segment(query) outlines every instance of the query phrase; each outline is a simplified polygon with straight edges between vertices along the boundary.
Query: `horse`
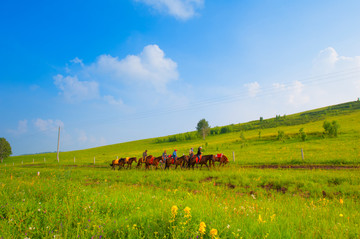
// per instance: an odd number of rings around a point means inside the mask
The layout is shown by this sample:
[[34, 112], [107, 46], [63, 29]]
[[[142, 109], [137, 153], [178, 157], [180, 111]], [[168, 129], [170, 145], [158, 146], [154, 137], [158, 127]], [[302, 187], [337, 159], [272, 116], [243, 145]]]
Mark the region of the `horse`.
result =
[[223, 154], [219, 154], [215, 155], [215, 162], [220, 162], [219, 167], [222, 165], [225, 166], [228, 162], [229, 164], [229, 161], [227, 157]]
[[126, 158], [122, 158], [114, 160], [113, 160], [111, 164], [110, 165], [113, 169], [114, 170], [115, 170], [115, 166], [117, 165], [119, 166], [118, 170], [120, 170], [120, 167], [124, 167], [125, 159]]
[[165, 169], [168, 168], [169, 170], [172, 163], [173, 165], [174, 163], [175, 167], [176, 170], [179, 165], [180, 167], [180, 169], [188, 162], [189, 156], [185, 155], [182, 156], [177, 158], [175, 162], [173, 162], [173, 158], [172, 157], [168, 157], [166, 160]]
[[136, 168], [140, 168], [143, 162], [144, 163], [145, 163], [147, 159], [152, 157], [154, 156], [151, 155], [147, 156], [144, 160], [142, 157], [138, 159], [137, 165]]
[[158, 165], [160, 161], [162, 158], [162, 156], [156, 157], [156, 158], [151, 155], [149, 156], [147, 156], [145, 160], [145, 169], [149, 169], [151, 165], [155, 166], [156, 169], [158, 169]]
[[[208, 169], [210, 169], [209, 167], [210, 166], [211, 168], [211, 163], [214, 163], [215, 159], [214, 155], [202, 155], [199, 162], [197, 163], [201, 165], [201, 169], [203, 165], [207, 166]], [[194, 169], [195, 163], [196, 165], [197, 155], [195, 155], [189, 159], [188, 164], [188, 168], [190, 168]], [[209, 160], [209, 166], [207, 163]]]
[[135, 157], [130, 157], [132, 158], [127, 158], [129, 159], [125, 160], [125, 164], [127, 164], [127, 168], [125, 169], [128, 169], [130, 167], [131, 170], [132, 163], [135, 161], [137, 164], [137, 158]]

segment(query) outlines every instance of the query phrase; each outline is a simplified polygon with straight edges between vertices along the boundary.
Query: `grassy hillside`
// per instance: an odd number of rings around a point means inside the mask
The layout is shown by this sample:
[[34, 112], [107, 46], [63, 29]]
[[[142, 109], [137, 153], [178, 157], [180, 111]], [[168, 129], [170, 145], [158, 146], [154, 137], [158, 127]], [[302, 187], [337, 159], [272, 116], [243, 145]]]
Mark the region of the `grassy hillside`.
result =
[[[204, 140], [194, 136], [196, 132], [191, 132], [178, 135], [135, 141], [83, 150], [60, 153], [60, 164], [74, 164], [74, 156], [77, 164], [93, 164], [95, 159], [97, 165], [106, 165], [112, 160], [118, 157], [133, 156], [140, 157], [146, 148], [151, 155], [161, 155], [164, 149], [171, 153], [176, 147], [179, 155], [187, 154], [190, 147], [203, 146], [204, 154], [225, 153], [232, 161], [232, 154], [235, 154], [236, 164], [245, 165], [274, 164], [360, 164], [360, 152], [359, 148], [360, 138], [360, 102], [349, 102], [342, 104], [322, 108], [287, 116], [277, 116], [271, 119], [253, 121], [246, 123], [214, 128], [211, 135]], [[44, 163], [44, 157], [47, 163], [56, 163], [56, 153], [18, 156], [12, 157], [6, 160], [7, 164], [33, 163]], [[338, 137], [331, 137], [324, 135], [323, 122], [326, 120], [330, 122], [336, 120], [340, 125]], [[306, 141], [302, 141], [298, 133], [302, 127], [307, 136]], [[284, 138], [277, 140], [279, 130], [284, 132]], [[303, 161], [301, 155], [301, 148], [304, 152], [305, 160]]]

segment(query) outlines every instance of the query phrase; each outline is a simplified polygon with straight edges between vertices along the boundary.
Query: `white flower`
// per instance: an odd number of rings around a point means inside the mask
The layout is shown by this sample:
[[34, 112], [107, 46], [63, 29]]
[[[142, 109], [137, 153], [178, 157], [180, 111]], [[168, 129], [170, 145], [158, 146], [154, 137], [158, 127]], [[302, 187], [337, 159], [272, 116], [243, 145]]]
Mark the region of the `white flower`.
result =
[[228, 230], [230, 227], [229, 223], [227, 226]]
[[39, 213], [41, 210], [42, 209], [38, 209]]

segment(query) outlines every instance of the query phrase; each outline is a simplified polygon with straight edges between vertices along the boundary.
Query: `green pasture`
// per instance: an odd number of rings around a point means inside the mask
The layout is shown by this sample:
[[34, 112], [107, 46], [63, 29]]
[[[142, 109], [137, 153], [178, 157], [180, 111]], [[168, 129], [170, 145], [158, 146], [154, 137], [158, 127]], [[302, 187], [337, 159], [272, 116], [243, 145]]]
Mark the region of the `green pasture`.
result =
[[[247, 130], [216, 135], [209, 135], [205, 140], [201, 139], [188, 140], [177, 142], [167, 142], [157, 143], [157, 138], [141, 140], [111, 145], [90, 149], [60, 153], [60, 164], [65, 164], [69, 165], [74, 164], [87, 165], [94, 164], [94, 156], [95, 158], [95, 164], [105, 166], [118, 157], [141, 157], [143, 151], [147, 149], [149, 154], [156, 156], [160, 156], [165, 149], [169, 155], [174, 149], [178, 149], [178, 155], [187, 154], [190, 148], [193, 147], [195, 151], [199, 146], [203, 146], [203, 154], [225, 153], [233, 164], [233, 151], [235, 156], [235, 164], [244, 165], [275, 164], [344, 164], [357, 165], [360, 161], [360, 110], [356, 109], [351, 111], [346, 111], [346, 114], [337, 113], [337, 115], [324, 116], [318, 120], [299, 125], [281, 126], [271, 128]], [[17, 164], [15, 165], [36, 163], [58, 164], [56, 160], [56, 153], [51, 153], [47, 154], [42, 154], [18, 156], [9, 158], [4, 162], [8, 165]], [[331, 137], [323, 134], [324, 131], [323, 126], [324, 120], [331, 121], [337, 121], [340, 125], [338, 137]], [[299, 131], [302, 127], [307, 136], [306, 141], [302, 141], [299, 135]], [[278, 131], [284, 131], [285, 137], [281, 140], [277, 139]], [[285, 116], [288, 119], [296, 118], [298, 114], [291, 116]], [[302, 159], [301, 150], [303, 148], [304, 156], [304, 160]], [[308, 114], [313, 113], [311, 110]]]
[[[229, 126], [232, 132], [224, 133], [218, 130], [204, 139], [196, 138], [184, 140], [183, 134], [123, 143], [83, 150], [60, 153], [60, 163], [56, 159], [56, 153], [16, 156], [5, 159], [0, 166], [0, 239], [5, 238], [359, 238], [360, 194], [360, 102], [352, 102], [344, 104], [310, 111], [289, 116]], [[203, 154], [225, 153], [231, 161], [226, 167], [206, 169], [184, 170], [147, 170], [143, 168], [128, 170], [111, 170], [109, 164], [118, 157], [141, 156], [145, 149], [154, 156], [160, 156], [165, 149], [169, 154], [176, 148], [179, 155], [186, 154], [191, 147], [196, 148], [203, 146]], [[337, 121], [340, 126], [337, 138], [324, 134], [323, 124], [325, 120], [330, 122]], [[260, 169], [261, 166], [283, 166], [282, 169]], [[302, 128], [307, 136], [303, 142], [298, 131]], [[278, 139], [278, 131], [284, 132], [284, 138]], [[305, 169], [294, 169], [289, 166], [301, 166]], [[319, 165], [318, 169], [308, 169], [313, 165]], [[301, 148], [304, 153], [304, 161], [301, 155]], [[187, 139], [195, 135], [191, 132]]]
[[[172, 170], [168, 171], [158, 170], [129, 170], [113, 171], [108, 168], [59, 166], [49, 167], [45, 165], [0, 167], [0, 238], [359, 238], [360, 234], [359, 220], [360, 212], [360, 172], [359, 168], [342, 170], [309, 170], [244, 168], [234, 165], [225, 168], [208, 170]], [[204, 235], [199, 232], [201, 221], [206, 224]]]

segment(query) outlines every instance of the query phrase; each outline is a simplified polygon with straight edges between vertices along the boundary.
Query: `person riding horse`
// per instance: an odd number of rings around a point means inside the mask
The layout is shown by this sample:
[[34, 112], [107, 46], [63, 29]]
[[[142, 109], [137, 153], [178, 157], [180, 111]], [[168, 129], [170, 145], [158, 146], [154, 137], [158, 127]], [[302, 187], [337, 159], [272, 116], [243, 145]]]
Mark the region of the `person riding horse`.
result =
[[192, 147], [189, 151], [189, 156], [191, 159], [194, 155], [193, 149]]
[[145, 152], [143, 154], [142, 162], [145, 162], [145, 160], [147, 156], [147, 150], [145, 150]]
[[165, 164], [166, 165], [167, 154], [165, 149], [162, 155], [162, 164]]
[[197, 163], [199, 163], [201, 159], [201, 156], [202, 152], [201, 151], [202, 147], [200, 146], [198, 149], [197, 155], [196, 155], [198, 159]]
[[172, 155], [172, 156], [174, 160], [174, 165], [176, 163], [177, 157], [177, 149], [175, 149]]

